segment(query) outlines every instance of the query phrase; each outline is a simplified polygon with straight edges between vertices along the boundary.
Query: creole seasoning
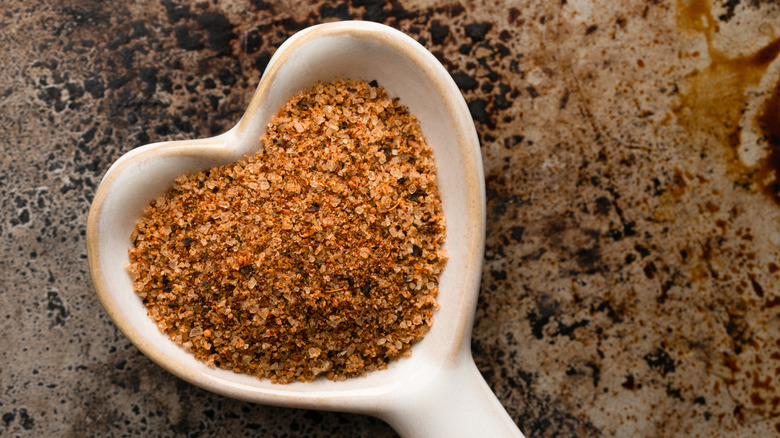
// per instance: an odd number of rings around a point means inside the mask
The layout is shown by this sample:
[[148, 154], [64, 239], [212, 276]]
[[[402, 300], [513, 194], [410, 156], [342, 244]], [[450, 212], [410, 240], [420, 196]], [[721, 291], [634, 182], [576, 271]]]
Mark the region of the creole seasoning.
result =
[[177, 178], [172, 188], [147, 207], [131, 238], [129, 270], [137, 292], [159, 329], [187, 351], [207, 364], [283, 383], [312, 380], [321, 374], [335, 381], [385, 368], [388, 362], [410, 354], [410, 345], [423, 337], [431, 326], [433, 310], [437, 308], [438, 277], [447, 259], [442, 247], [445, 228], [432, 153], [421, 132], [418, 120], [396, 99], [390, 98], [382, 87], [357, 80], [335, 80], [294, 96], [271, 122], [262, 140], [263, 150], [249, 159]]

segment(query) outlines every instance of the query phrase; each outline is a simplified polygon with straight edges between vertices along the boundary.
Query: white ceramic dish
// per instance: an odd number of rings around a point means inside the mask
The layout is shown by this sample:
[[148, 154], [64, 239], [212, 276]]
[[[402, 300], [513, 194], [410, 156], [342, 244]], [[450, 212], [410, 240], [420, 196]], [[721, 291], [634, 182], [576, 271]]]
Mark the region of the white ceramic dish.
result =
[[[98, 189], [88, 218], [87, 237], [90, 270], [99, 299], [118, 328], [146, 355], [173, 374], [204, 389], [239, 399], [271, 405], [364, 413], [382, 418], [403, 435], [422, 437], [491, 436], [523, 436], [479, 374], [471, 356], [470, 337], [479, 286], [484, 244], [485, 216], [484, 180], [478, 140], [467, 106], [449, 74], [427, 50], [405, 34], [385, 26], [366, 22], [339, 22], [311, 27], [293, 36], [280, 47], [269, 64], [244, 116], [232, 130], [213, 138], [150, 144], [129, 152], [111, 166]], [[169, 187], [174, 178], [184, 173], [228, 163], [257, 151], [268, 121], [290, 97], [320, 81], [329, 81], [336, 77], [376, 80], [420, 118], [423, 132], [434, 151], [447, 226], [446, 247], [451, 257], [440, 279], [439, 310], [435, 313], [433, 327], [423, 340], [412, 347], [412, 357], [393, 362], [388, 369], [341, 382], [319, 379], [311, 383], [275, 384], [246, 375], [208, 367], [194, 359], [160, 333], [134, 291], [124, 266], [128, 261], [129, 236], [144, 207]]]

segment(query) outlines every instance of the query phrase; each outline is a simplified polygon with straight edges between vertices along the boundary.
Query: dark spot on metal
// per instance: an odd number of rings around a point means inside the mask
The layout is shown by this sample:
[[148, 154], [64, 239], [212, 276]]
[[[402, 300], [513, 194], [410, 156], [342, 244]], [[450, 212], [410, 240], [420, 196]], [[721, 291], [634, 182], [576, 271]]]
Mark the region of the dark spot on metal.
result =
[[146, 84], [145, 93], [149, 94], [153, 93], [156, 89], [157, 83], [157, 74], [158, 70], [153, 67], [147, 67], [139, 69], [139, 76], [142, 81]]
[[34, 418], [30, 416], [25, 408], [21, 408], [19, 411], [20, 420], [23, 430], [31, 430], [34, 426], [34, 422], [35, 424]]
[[203, 48], [204, 44], [201, 39], [201, 35], [197, 34], [190, 34], [190, 29], [186, 26], [182, 25], [178, 26], [174, 29], [174, 35], [177, 41], [177, 45], [181, 48], [185, 50], [199, 50]]
[[7, 428], [9, 424], [15, 420], [16, 416], [15, 412], [11, 411], [13, 412], [8, 412], [3, 414], [2, 417], [3, 422], [4, 422]]
[[488, 102], [484, 99], [478, 98], [468, 102], [468, 107], [472, 117], [476, 122], [481, 123], [486, 125], [492, 129], [494, 127], [494, 123], [488, 114], [486, 109]]
[[751, 330], [744, 316], [732, 312], [728, 312], [728, 320], [725, 327], [728, 335], [731, 339], [733, 344], [732, 347], [735, 354], [740, 354], [743, 350], [745, 345], [751, 342], [752, 336]]
[[230, 41], [235, 38], [230, 21], [223, 15], [217, 12], [205, 12], [197, 16], [197, 22], [207, 33], [207, 39], [210, 49], [220, 55], [230, 55], [232, 51]]
[[506, 271], [504, 270], [499, 271], [495, 270], [491, 270], [490, 273], [494, 280], [498, 281], [502, 281], [507, 279], [508, 276]]
[[175, 3], [171, 0], [163, 0], [162, 3], [166, 10], [168, 20], [172, 25], [183, 19], [191, 17], [190, 16], [189, 6]]
[[259, 11], [260, 11], [272, 8], [272, 4], [262, 0], [250, 0], [250, 1], [255, 8]]
[[492, 26], [492, 23], [483, 22], [481, 23], [475, 23], [469, 24], [465, 26], [465, 34], [475, 42], [484, 41], [486, 34]]
[[521, 243], [523, 235], [525, 231], [525, 227], [523, 226], [513, 226], [510, 230], [510, 237], [514, 240]]
[[441, 24], [440, 20], [433, 20], [431, 23], [430, 29], [432, 44], [439, 45], [443, 44], [450, 31], [449, 26]]
[[753, 275], [749, 275], [749, 277], [752, 287], [754, 291], [758, 297], [763, 298], [764, 296], [764, 292], [763, 288], [755, 279]]
[[335, 7], [327, 3], [323, 3], [319, 10], [321, 18], [327, 18], [332, 17], [337, 18], [341, 20], [347, 20], [352, 18], [349, 12], [348, 4], [344, 3], [339, 4]]
[[594, 388], [598, 387], [600, 380], [600, 368], [596, 363], [592, 362], [586, 362], [585, 366], [591, 369], [592, 373], [592, 379]]
[[606, 215], [610, 210], [611, 205], [611, 201], [606, 197], [603, 196], [596, 199], [596, 212], [602, 215]]
[[573, 323], [569, 325], [559, 322], [557, 329], [553, 334], [553, 336], [563, 335], [573, 339], [572, 333], [578, 328], [587, 326], [591, 321], [587, 319], [583, 319]]
[[735, 9], [741, 2], [741, 0], [726, 0], [722, 7], [725, 9], [724, 13], [718, 16], [719, 21], [727, 22], [733, 18]]
[[622, 387], [628, 390], [633, 391], [633, 390], [641, 388], [641, 384], [637, 386], [635, 382], [634, 376], [631, 374], [629, 374], [625, 376], [625, 380], [621, 385]]
[[218, 78], [222, 84], [226, 86], [230, 86], [234, 85], [237, 81], [236, 76], [228, 69], [226, 68], [221, 70], [218, 74]]
[[654, 278], [656, 273], [657, 273], [657, 269], [654, 263], [652, 261], [645, 265], [646, 266], [642, 269], [645, 275], [648, 279], [652, 279]]
[[471, 76], [463, 72], [455, 72], [450, 74], [457, 85], [461, 90], [471, 90], [476, 89], [478, 84], [476, 80]]
[[495, 96], [494, 105], [497, 109], [502, 110], [509, 108], [512, 104], [511, 100], [507, 99], [506, 94], [512, 89], [506, 84], [502, 83], [498, 85], [498, 92]]
[[538, 339], [542, 339], [544, 335], [543, 331], [545, 326], [549, 323], [551, 319], [554, 315], [558, 304], [543, 296], [542, 299], [537, 303], [537, 307], [535, 311], [531, 311], [527, 316], [534, 337]]
[[626, 237], [630, 237], [636, 235], [636, 231], [635, 229], [636, 223], [632, 221], [633, 222], [628, 222], [624, 224], [623, 231], [623, 235]]
[[667, 374], [675, 372], [676, 368], [675, 362], [667, 352], [663, 348], [659, 347], [654, 351], [645, 355], [644, 359], [650, 368], [654, 369], [661, 373], [664, 378]]
[[65, 306], [57, 291], [48, 291], [46, 297], [46, 302], [47, 300], [46, 308], [49, 318], [52, 318], [51, 326], [63, 326], [67, 317], [69, 316], [69, 312]]

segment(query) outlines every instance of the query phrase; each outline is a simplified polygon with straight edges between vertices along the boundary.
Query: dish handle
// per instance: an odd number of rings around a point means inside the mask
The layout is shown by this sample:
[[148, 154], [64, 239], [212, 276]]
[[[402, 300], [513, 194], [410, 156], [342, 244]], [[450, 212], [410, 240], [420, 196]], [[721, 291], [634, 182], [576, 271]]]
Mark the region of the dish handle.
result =
[[460, 354], [456, 365], [439, 370], [435, 375], [422, 378], [410, 383], [394, 401], [392, 409], [379, 416], [405, 438], [466, 437], [487, 437], [500, 438], [504, 437], [525, 438], [522, 433], [491, 390], [477, 368], [469, 350], [464, 354]]

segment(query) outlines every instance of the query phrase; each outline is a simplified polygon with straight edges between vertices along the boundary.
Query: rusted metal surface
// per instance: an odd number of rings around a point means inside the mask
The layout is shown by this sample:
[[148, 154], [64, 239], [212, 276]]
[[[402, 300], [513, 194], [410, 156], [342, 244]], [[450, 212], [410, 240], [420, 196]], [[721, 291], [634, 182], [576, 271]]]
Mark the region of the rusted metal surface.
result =
[[780, 9], [775, 2], [753, 0], [500, 2], [274, 2], [93, 2], [29, 2], [5, 1], [0, 22], [2, 52], [0, 94], [2, 281], [0, 324], [6, 340], [2, 353], [0, 411], [6, 432], [66, 436], [150, 433], [163, 436], [260, 434], [394, 436], [380, 421], [352, 415], [297, 411], [244, 404], [206, 393], [172, 378], [130, 347], [104, 315], [89, 285], [83, 236], [89, 202], [102, 175], [116, 158], [135, 147], [152, 141], [209, 136], [226, 130], [239, 119], [274, 49], [296, 31], [323, 21], [356, 18], [383, 22], [406, 32], [430, 49], [451, 73], [469, 104], [482, 144], [488, 195], [488, 229], [485, 268], [472, 345], [477, 365], [527, 436], [780, 436], [780, 256], [780, 210], [776, 170], [780, 162], [780, 39]]

